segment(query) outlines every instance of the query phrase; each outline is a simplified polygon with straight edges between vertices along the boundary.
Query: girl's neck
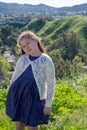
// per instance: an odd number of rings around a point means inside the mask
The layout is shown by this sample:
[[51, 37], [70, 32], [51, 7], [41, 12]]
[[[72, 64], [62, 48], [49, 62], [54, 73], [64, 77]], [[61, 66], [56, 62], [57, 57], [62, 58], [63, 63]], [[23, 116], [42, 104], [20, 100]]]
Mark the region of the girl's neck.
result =
[[39, 56], [43, 53], [41, 51], [37, 51], [33, 54], [30, 55], [32, 56]]

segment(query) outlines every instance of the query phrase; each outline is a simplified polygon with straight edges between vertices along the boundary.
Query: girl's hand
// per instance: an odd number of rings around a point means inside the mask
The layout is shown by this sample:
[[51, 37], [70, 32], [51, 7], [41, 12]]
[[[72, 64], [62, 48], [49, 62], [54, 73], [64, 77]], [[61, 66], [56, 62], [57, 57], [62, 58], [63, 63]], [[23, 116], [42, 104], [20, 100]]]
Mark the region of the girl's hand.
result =
[[47, 115], [51, 113], [51, 107], [44, 107], [43, 110], [44, 115]]

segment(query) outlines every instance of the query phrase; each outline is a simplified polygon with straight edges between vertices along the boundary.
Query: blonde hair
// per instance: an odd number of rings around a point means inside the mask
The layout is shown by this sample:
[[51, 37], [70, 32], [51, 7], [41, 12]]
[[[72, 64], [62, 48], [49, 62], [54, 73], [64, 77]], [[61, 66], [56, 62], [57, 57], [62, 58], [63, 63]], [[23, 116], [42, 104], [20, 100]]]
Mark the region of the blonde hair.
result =
[[[39, 37], [36, 35], [34, 35], [36, 34], [31, 31], [25, 31], [21, 33], [18, 38], [18, 46], [20, 46], [21, 40], [24, 38], [29, 38], [34, 40], [38, 42], [37, 45], [40, 51], [46, 53], [46, 51], [42, 44], [41, 43]], [[25, 53], [21, 47], [21, 54], [25, 54]]]

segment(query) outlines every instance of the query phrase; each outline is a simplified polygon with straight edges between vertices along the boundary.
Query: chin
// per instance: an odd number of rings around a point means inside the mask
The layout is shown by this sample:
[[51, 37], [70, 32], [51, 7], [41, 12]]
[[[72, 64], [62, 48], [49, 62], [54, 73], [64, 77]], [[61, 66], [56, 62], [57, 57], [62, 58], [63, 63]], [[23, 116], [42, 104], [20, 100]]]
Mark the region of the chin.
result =
[[27, 52], [28, 55], [32, 55], [32, 52], [28, 51], [30, 52]]

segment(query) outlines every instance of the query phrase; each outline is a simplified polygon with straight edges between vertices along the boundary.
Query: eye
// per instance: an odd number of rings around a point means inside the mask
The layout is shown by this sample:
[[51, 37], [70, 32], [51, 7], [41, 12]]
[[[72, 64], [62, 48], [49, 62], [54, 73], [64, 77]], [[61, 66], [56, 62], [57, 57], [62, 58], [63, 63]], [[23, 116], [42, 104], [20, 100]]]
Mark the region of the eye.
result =
[[29, 42], [28, 42], [27, 45], [31, 43]]
[[27, 48], [30, 43], [31, 42], [27, 42], [25, 45], [21, 46], [23, 49]]

